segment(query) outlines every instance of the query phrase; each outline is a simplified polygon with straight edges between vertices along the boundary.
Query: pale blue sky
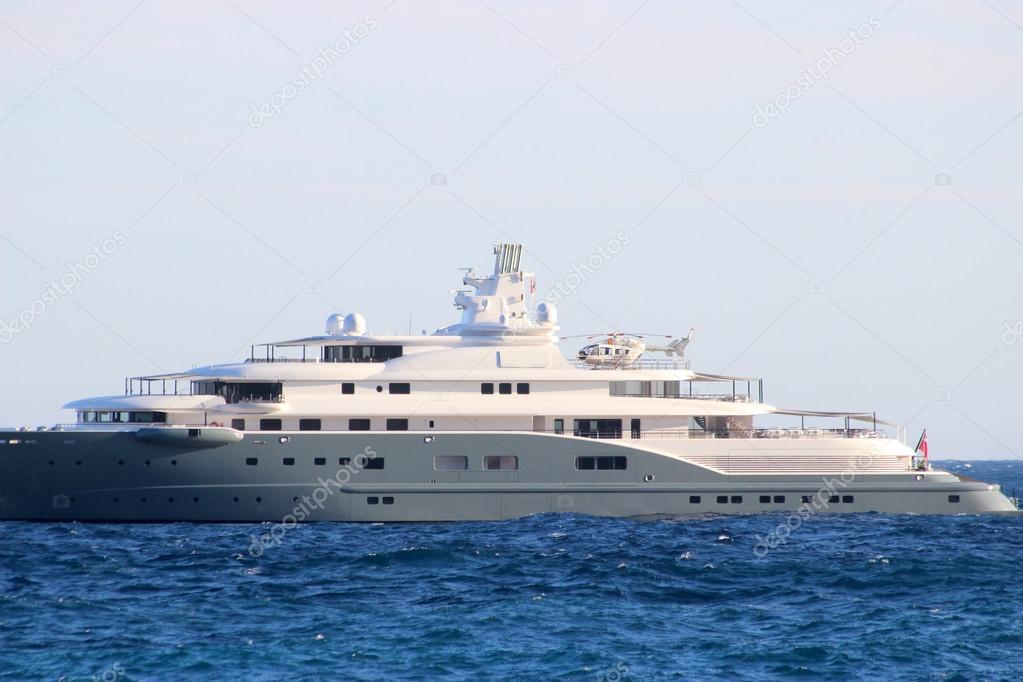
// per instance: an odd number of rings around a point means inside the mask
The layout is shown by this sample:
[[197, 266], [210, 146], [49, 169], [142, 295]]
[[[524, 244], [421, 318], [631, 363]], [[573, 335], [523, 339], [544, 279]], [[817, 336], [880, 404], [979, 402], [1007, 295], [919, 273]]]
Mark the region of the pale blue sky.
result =
[[[56, 3], [0, 1], [0, 318], [8, 323], [41, 299], [48, 284], [117, 232], [125, 239], [75, 284], [74, 291], [39, 303], [30, 329], [2, 336], [0, 424], [30, 425], [67, 420], [59, 405], [77, 397], [121, 392], [125, 376], [241, 358], [250, 343], [318, 333], [330, 311], [360, 311], [378, 333], [436, 327], [455, 321], [448, 290], [459, 286], [458, 266], [490, 267], [492, 243], [508, 238], [524, 243], [542, 292], [622, 230], [632, 243], [560, 305], [563, 335], [619, 329], [671, 333], [698, 329], [689, 354], [698, 369], [764, 376], [768, 402], [792, 408], [868, 410], [908, 426], [912, 437], [927, 426], [935, 457], [989, 458], [1019, 456], [1020, 399], [1023, 319], [1023, 232], [1020, 194], [1023, 121], [1023, 1], [809, 3], [709, 2], [356, 2], [278, 3], [262, 1]], [[249, 125], [252, 106], [271, 100], [305, 65], [368, 17], [374, 28], [259, 127]], [[754, 113], [798, 81], [801, 71], [874, 16], [878, 27], [763, 127], [753, 125]]]

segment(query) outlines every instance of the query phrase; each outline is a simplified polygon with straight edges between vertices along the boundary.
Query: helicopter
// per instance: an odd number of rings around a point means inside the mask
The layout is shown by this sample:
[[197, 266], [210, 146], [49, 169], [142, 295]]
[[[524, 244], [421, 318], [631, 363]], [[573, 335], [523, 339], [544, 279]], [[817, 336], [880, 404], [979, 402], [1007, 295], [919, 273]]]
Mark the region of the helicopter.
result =
[[[611, 368], [626, 367], [636, 363], [645, 352], [662, 352], [671, 357], [684, 358], [685, 350], [693, 338], [694, 330], [690, 329], [687, 337], [677, 338], [671, 335], [651, 334], [628, 334], [620, 332], [612, 332], [605, 334], [585, 335], [562, 338], [567, 339], [575, 338], [600, 339], [600, 341], [585, 346], [578, 351], [577, 359], [594, 368]], [[649, 336], [671, 339], [666, 345], [652, 345], [643, 340]]]

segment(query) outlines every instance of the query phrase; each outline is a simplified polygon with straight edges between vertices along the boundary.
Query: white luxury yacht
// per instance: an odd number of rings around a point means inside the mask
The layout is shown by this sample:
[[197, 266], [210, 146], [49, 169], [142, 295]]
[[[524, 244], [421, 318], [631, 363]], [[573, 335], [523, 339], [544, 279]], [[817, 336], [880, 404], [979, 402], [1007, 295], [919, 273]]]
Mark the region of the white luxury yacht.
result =
[[[426, 336], [371, 335], [361, 314], [331, 315], [325, 334], [257, 346], [246, 362], [203, 367], [180, 373], [127, 379], [124, 395], [84, 399], [65, 406], [78, 416], [74, 425], [0, 432], [0, 518], [38, 520], [169, 521], [416, 521], [504, 519], [552, 511], [618, 516], [772, 512], [990, 513], [1015, 511], [1015, 505], [995, 486], [936, 470], [898, 437], [889, 437], [873, 414], [785, 410], [764, 403], [760, 380], [692, 371], [683, 355], [692, 335], [655, 347], [639, 337], [612, 333], [588, 344], [569, 361], [558, 349], [557, 311], [550, 301], [534, 304], [535, 276], [520, 269], [521, 245], [500, 244], [492, 275], [467, 272], [454, 300], [462, 321]], [[757, 426], [763, 420], [789, 419], [793, 428]]]

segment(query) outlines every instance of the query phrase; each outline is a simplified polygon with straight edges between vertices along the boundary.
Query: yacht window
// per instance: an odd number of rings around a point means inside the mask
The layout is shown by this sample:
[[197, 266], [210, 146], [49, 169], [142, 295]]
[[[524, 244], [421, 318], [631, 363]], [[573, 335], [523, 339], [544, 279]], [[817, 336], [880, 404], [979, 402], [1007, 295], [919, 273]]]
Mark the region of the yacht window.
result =
[[394, 497], [388, 496], [386, 496], [382, 498], [382, 503], [385, 505], [393, 505], [394, 503]]
[[245, 431], [245, 419], [237, 419], [232, 419], [232, 428], [239, 431]]
[[341, 395], [351, 395], [355, 393], [355, 384], [346, 382], [341, 384]]
[[340, 457], [338, 461], [340, 467], [341, 466], [345, 466], [351, 464], [351, 458], [347, 457]]
[[349, 419], [349, 431], [370, 431], [370, 419]]
[[727, 504], [728, 500], [728, 496], [720, 495], [722, 496], [717, 496], [716, 501], [717, 499], [717, 503], [722, 504]]
[[82, 421], [86, 423], [95, 423], [97, 418], [97, 413], [93, 411], [87, 411], [82, 413]]
[[314, 458], [314, 465], [319, 466], [325, 466], [326, 464], [326, 458], [320, 457], [316, 457], [318, 458]]
[[694, 495], [689, 497], [689, 502], [692, 504], [700, 504], [701, 502], [701, 496]]
[[393, 395], [405, 395], [410, 394], [410, 383], [389, 383], [389, 393]]
[[407, 419], [386, 419], [386, 430], [391, 431], [407, 431], [409, 420]]
[[252, 457], [248, 458], [246, 458], [246, 465], [251, 466], [257, 466], [258, 464], [258, 458]]
[[771, 501], [771, 496], [767, 495], [761, 495], [759, 499], [760, 503], [769, 504]]
[[167, 416], [165, 412], [133, 412], [128, 416], [131, 423], [166, 423]]
[[283, 387], [282, 383], [256, 382], [239, 382], [204, 381], [200, 382], [192, 382], [192, 395], [219, 395], [229, 404], [244, 402], [281, 402], [283, 398]]
[[958, 495], [949, 495], [948, 498], [949, 503], [959, 503], [960, 501], [960, 496]]
[[517, 394], [530, 394], [530, 383], [518, 383], [516, 386], [516, 390]]
[[320, 419], [300, 419], [299, 424], [299, 431], [320, 431], [322, 423]]
[[288, 457], [290, 458], [283, 458], [282, 462], [284, 466], [292, 466], [295, 464], [295, 460], [296, 459]]
[[627, 470], [627, 457], [623, 456], [606, 456], [592, 457], [585, 456], [576, 458], [576, 469], [581, 470]]
[[379, 504], [379, 498], [375, 496], [370, 496], [372, 497], [367, 497], [367, 504], [374, 505]]
[[800, 497], [803, 504], [808, 504], [812, 503], [813, 499], [813, 497], [809, 495], [804, 495]]
[[483, 459], [483, 466], [484, 470], [518, 470], [518, 460], [517, 456], [485, 456]]
[[108, 412], [98, 412], [97, 415], [97, 420], [101, 423], [108, 423], [112, 422], [112, 413]]
[[367, 459], [363, 468], [367, 470], [383, 470], [385, 467], [385, 461], [383, 457], [375, 457]]
[[777, 504], [785, 503], [786, 499], [785, 496], [781, 495], [775, 495], [773, 501]]
[[512, 383], [499, 383], [499, 393], [502, 395], [508, 395], [512, 394]]
[[282, 430], [282, 419], [260, 419], [260, 431], [278, 431]]
[[494, 395], [494, 383], [481, 383], [481, 394], [486, 395]]
[[835, 495], [836, 496], [830, 496], [829, 499], [829, 504], [839, 503], [839, 496]]
[[622, 437], [622, 419], [575, 419], [574, 436], [603, 439], [613, 439]]
[[442, 456], [434, 456], [434, 468], [438, 471], [463, 471], [468, 469], [468, 458], [465, 456]]
[[854, 496], [850, 495], [845, 495], [843, 496], [842, 497], [842, 503], [853, 503], [854, 501]]
[[115, 421], [121, 423], [129, 423], [130, 419], [130, 412], [119, 412], [115, 414]]
[[564, 419], [554, 419], [554, 433], [560, 435], [564, 433]]
[[357, 346], [347, 345], [349, 346], [325, 346], [323, 350], [323, 362], [344, 363], [378, 363], [403, 356], [403, 346], [379, 345]]
[[743, 500], [742, 496], [732, 496], [731, 499], [731, 503], [736, 504], [740, 504], [744, 501]]

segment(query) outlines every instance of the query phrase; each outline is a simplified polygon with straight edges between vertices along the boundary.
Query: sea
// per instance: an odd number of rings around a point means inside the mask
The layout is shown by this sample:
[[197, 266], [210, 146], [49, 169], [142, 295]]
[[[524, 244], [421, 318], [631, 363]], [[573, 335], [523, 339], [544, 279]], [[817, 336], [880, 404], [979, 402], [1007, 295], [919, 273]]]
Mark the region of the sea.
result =
[[[794, 524], [786, 514], [610, 519], [573, 515], [545, 515], [504, 522], [376, 525], [311, 523], [294, 528], [256, 557], [248, 550], [265, 525], [0, 523], [0, 677], [18, 680], [584, 680], [599, 682], [654, 680], [1023, 680], [1023, 516], [961, 516], [819, 515]], [[1023, 493], [1023, 463], [1019, 461], [955, 462], [940, 465]]]

